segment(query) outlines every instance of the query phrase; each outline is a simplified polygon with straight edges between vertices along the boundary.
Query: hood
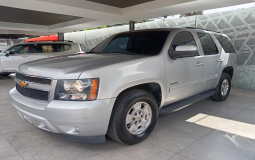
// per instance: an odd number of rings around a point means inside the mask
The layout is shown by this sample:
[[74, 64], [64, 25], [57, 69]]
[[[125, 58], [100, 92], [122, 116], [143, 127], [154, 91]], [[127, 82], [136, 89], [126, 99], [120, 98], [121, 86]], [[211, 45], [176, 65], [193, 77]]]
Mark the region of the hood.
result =
[[106, 54], [95, 54], [71, 55], [61, 56], [43, 59], [30, 62], [22, 64], [19, 68], [19, 72], [22, 73], [30, 75], [45, 77], [49, 77], [55, 79], [72, 79], [79, 78], [79, 75], [84, 72], [90, 70], [110, 65], [127, 61], [134, 60], [140, 58], [147, 57], [142, 55], [138, 55], [118, 54], [114, 53], [110, 54], [108, 53]]

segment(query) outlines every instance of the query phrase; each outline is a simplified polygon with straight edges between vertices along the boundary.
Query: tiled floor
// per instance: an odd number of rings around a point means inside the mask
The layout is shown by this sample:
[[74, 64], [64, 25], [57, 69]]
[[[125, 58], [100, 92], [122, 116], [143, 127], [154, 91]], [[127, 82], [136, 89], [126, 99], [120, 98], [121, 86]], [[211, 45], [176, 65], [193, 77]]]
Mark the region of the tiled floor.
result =
[[255, 91], [249, 91], [236, 89], [232, 89], [230, 96], [225, 102], [214, 102], [209, 99], [204, 100], [177, 112], [159, 117], [157, 125], [153, 133], [142, 143], [132, 146], [121, 145], [107, 138], [106, 144], [82, 144], [69, 141], [46, 133], [34, 127], [20, 118], [13, 107], [10, 104], [9, 91], [14, 85], [13, 76], [6, 79], [0, 79], [0, 160], [35, 160], [40, 159], [51, 160], [69, 160], [73, 159], [78, 160], [108, 160], [127, 160], [131, 159], [142, 160], [209, 160], [255, 160]]

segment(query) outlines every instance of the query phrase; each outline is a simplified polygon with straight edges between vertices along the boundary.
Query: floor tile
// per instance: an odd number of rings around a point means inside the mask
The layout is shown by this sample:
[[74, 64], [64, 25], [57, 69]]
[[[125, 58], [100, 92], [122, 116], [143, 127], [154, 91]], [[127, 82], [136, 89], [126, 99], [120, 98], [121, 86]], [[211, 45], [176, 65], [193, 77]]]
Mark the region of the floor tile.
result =
[[239, 117], [243, 118], [248, 119], [251, 121], [254, 121], [255, 123], [255, 118], [254, 114], [255, 116], [255, 111], [249, 110], [244, 110], [235, 115], [235, 117]]
[[188, 158], [178, 154], [175, 155], [175, 156], [169, 159], [170, 160], [192, 160]]
[[20, 153], [28, 151], [30, 151], [33, 149], [44, 147], [60, 147], [64, 145], [67, 142], [58, 137], [50, 135], [38, 129], [36, 129], [34, 130], [23, 132], [17, 132], [11, 133], [4, 135], [4, 138]]
[[163, 148], [149, 143], [145, 141], [138, 144], [132, 146], [120, 145], [119, 147], [115, 148], [113, 148], [104, 152], [100, 153], [101, 156], [107, 159], [114, 160], [132, 160], [136, 159], [143, 160], [167, 160], [175, 155], [175, 153]]
[[191, 159], [200, 160], [252, 160], [252, 159], [255, 155], [255, 153], [243, 150], [233, 146], [213, 141], [206, 139], [200, 139], [183, 150], [179, 153], [179, 154], [189, 158]]
[[0, 135], [0, 159], [7, 159], [8, 157], [13, 156], [18, 154], [12, 146]]
[[7, 157], [0, 159], [2, 160], [24, 160], [21, 156], [17, 154], [18, 155], [14, 155]]
[[233, 134], [226, 132], [216, 130], [211, 132], [204, 137], [205, 138], [215, 141], [223, 143], [234, 146], [238, 148], [244, 149], [245, 150], [250, 151], [255, 153], [255, 139], [251, 139], [243, 136], [238, 136], [240, 135]]
[[199, 136], [198, 136], [188, 133], [164, 126], [157, 125], [155, 128], [155, 131], [148, 137], [147, 142], [148, 142], [161, 147], [169, 150], [176, 153], [180, 152], [180, 151], [188, 146], [194, 142], [198, 139], [199, 139]]

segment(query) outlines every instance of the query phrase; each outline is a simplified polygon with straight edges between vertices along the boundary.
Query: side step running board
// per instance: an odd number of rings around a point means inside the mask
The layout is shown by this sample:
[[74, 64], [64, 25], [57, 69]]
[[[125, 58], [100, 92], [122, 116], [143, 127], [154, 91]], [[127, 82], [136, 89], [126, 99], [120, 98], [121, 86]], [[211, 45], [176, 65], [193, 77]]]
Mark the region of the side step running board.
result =
[[159, 114], [166, 114], [179, 110], [188, 106], [202, 100], [207, 98], [215, 94], [215, 91], [213, 90], [209, 90], [211, 91], [207, 91], [199, 94], [182, 100], [171, 104], [163, 107], [160, 109]]

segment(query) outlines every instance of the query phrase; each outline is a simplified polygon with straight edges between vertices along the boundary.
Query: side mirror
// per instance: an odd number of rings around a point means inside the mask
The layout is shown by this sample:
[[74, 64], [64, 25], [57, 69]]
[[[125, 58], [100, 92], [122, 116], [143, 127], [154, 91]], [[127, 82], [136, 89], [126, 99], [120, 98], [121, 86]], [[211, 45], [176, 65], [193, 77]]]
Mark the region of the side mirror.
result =
[[9, 51], [4, 52], [6, 53], [5, 56], [7, 57], [11, 56], [10, 55]]
[[170, 51], [169, 49], [169, 55], [174, 61], [177, 58], [191, 57], [194, 56], [199, 55], [199, 53], [197, 47], [193, 45], [179, 45], [181, 46], [177, 46], [175, 50], [176, 51]]

